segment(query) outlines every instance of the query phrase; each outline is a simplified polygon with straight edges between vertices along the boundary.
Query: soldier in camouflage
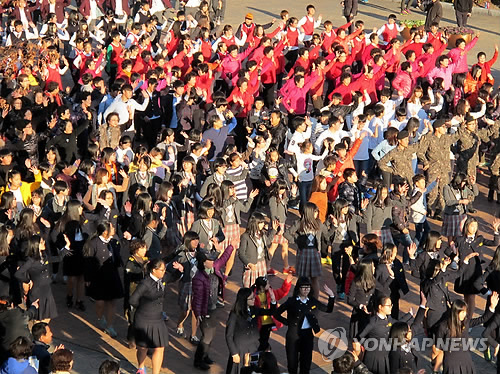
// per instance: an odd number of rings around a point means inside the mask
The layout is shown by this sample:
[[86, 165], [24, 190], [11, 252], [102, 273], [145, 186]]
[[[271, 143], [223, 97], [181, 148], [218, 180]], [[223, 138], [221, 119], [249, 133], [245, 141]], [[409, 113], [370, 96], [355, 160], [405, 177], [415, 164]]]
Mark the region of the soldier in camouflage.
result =
[[[412, 159], [413, 153], [417, 152], [420, 143], [409, 145], [409, 135], [408, 131], [404, 130], [399, 132], [397, 137], [398, 141], [398, 146], [389, 152], [378, 161], [378, 163], [380, 170], [399, 176], [404, 179], [410, 185], [414, 172], [412, 165]], [[390, 162], [390, 166], [386, 165]]]
[[451, 145], [457, 142], [460, 136], [461, 131], [451, 134], [447, 134], [448, 128], [444, 119], [437, 119], [433, 124], [434, 132], [430, 132], [423, 136], [420, 142], [420, 147], [416, 154], [423, 164], [423, 170], [427, 172], [428, 183], [431, 183], [439, 178], [437, 188], [432, 189], [427, 196], [427, 206], [430, 211], [429, 216], [434, 212], [434, 218], [439, 220], [443, 219], [439, 216], [445, 205], [442, 193], [444, 186], [450, 183], [451, 168], [450, 159], [450, 149]]

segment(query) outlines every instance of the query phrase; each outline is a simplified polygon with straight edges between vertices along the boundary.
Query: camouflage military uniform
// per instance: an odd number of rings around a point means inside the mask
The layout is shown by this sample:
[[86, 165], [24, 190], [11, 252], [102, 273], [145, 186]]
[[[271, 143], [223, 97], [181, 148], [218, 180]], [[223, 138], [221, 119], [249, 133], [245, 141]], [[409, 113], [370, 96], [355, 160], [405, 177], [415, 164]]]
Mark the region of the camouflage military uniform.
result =
[[489, 142], [491, 137], [496, 130], [497, 125], [496, 125], [478, 130], [473, 133], [466, 129], [462, 131], [459, 141], [457, 143], [457, 149], [458, 157], [456, 161], [456, 172], [465, 173], [470, 177], [476, 177], [476, 170], [479, 163], [479, 157], [478, 153], [480, 142]]
[[436, 188], [432, 189], [427, 196], [428, 207], [433, 209], [435, 203], [435, 208], [440, 210], [444, 209], [444, 200], [442, 194], [443, 187], [450, 182], [451, 165], [450, 162], [450, 149], [451, 145], [457, 142], [462, 131], [452, 134], [446, 134], [439, 137], [433, 133], [429, 133], [423, 136], [420, 142], [419, 150], [417, 153], [418, 158], [423, 162], [424, 168], [427, 166], [428, 181], [432, 182], [439, 178], [439, 182]]
[[[414, 175], [414, 171], [412, 165], [413, 152], [414, 154], [419, 148], [419, 143], [409, 145], [406, 149], [402, 149], [398, 146], [389, 152], [378, 161], [378, 165], [381, 170], [401, 177], [406, 180], [409, 185], [411, 185], [411, 180]], [[391, 166], [386, 165], [390, 162]]]

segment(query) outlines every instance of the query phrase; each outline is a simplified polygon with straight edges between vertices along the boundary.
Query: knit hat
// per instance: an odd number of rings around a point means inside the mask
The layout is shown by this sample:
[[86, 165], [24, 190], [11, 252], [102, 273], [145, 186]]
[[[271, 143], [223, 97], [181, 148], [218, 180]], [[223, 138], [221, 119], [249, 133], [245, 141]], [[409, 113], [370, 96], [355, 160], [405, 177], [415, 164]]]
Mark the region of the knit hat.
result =
[[441, 127], [445, 125], [446, 121], [445, 119], [438, 119], [436, 120], [435, 120], [433, 124], [433, 128], [436, 129]]
[[400, 131], [397, 136], [397, 139], [400, 140], [404, 139], [409, 137], [409, 135], [408, 131], [404, 130], [402, 131]]
[[248, 13], [245, 15], [245, 19], [248, 19], [253, 20], [253, 15], [252, 13]]

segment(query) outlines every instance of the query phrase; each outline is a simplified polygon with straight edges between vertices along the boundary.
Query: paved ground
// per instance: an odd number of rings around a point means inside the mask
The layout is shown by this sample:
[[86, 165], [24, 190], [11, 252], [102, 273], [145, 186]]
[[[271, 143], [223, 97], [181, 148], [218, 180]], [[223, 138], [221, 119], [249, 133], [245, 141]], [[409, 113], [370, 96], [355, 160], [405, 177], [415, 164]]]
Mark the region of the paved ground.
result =
[[[65, 289], [63, 285], [58, 284], [53, 287], [56, 299], [60, 303], [59, 316], [51, 323], [57, 343], [64, 343], [76, 353], [74, 372], [81, 374], [97, 373], [99, 365], [104, 359], [112, 358], [120, 361], [124, 373], [135, 373], [135, 351], [128, 349], [124, 338], [126, 333], [126, 323], [122, 316], [121, 300], [117, 305], [118, 319], [116, 326], [119, 336], [115, 341], [95, 327], [96, 320], [92, 303], [87, 301], [88, 310], [84, 313], [68, 311], [64, 304]], [[254, 0], [248, 0], [244, 3], [229, 0], [226, 21], [234, 25], [242, 21], [244, 14], [252, 12], [257, 23], [269, 22], [272, 17], [279, 18], [279, 11], [287, 8], [292, 15], [300, 17], [304, 14], [305, 2], [293, 1], [288, 3], [272, 0], [265, 2]], [[176, 300], [176, 289], [169, 290], [168, 303], [168, 313], [172, 319], [168, 322], [171, 332], [170, 347], [166, 350], [163, 373], [187, 373], [196, 371], [192, 366], [194, 347], [184, 339], [175, 336], [175, 321], [178, 315]], [[480, 40], [470, 54], [469, 63], [475, 62], [475, 56], [478, 51], [484, 51], [491, 57], [495, 43], [500, 45], [500, 23], [498, 17], [473, 15], [470, 23], [473, 28], [481, 31]], [[372, 1], [367, 5], [360, 4], [359, 18], [364, 20], [368, 28], [379, 26], [385, 22], [388, 14], [397, 12], [399, 4], [386, 0]], [[487, 203], [485, 196], [486, 177], [480, 177], [481, 193], [476, 206], [479, 212], [475, 216], [480, 220], [480, 228], [487, 236], [491, 235], [490, 224], [499, 207]], [[209, 373], [221, 373], [225, 371], [228, 353], [224, 337], [224, 320], [222, 320], [212, 347], [212, 356], [216, 363]], [[320, 324], [325, 328], [340, 326], [347, 326], [351, 309], [345, 302], [337, 302], [333, 314], [320, 316]], [[339, 1], [315, 0], [317, 14], [323, 14], [323, 20], [330, 19], [336, 25], [344, 24]], [[284, 372], [286, 370], [286, 358], [284, 350], [284, 334], [286, 330], [282, 329], [272, 335], [272, 347]], [[224, 309], [228, 313], [240, 284], [241, 265], [237, 259], [234, 272], [227, 289], [227, 299], [229, 303]], [[418, 290], [413, 277], [409, 277], [411, 291], [402, 301], [401, 310], [405, 313], [409, 308], [409, 303], [415, 306], [418, 302]], [[319, 354], [315, 353], [313, 357], [313, 373], [331, 372], [331, 364], [325, 362]], [[494, 373], [494, 365], [485, 362], [476, 351], [473, 355], [479, 373]], [[444, 19], [442, 25], [453, 24], [455, 17], [450, 9], [445, 9]], [[331, 286], [333, 282], [330, 269], [324, 268], [324, 281]], [[500, 83], [500, 61], [493, 66], [493, 75]], [[279, 287], [284, 277], [278, 276], [271, 279], [272, 287]], [[272, 264], [277, 270], [282, 268], [281, 259], [277, 256]], [[425, 19], [422, 13], [417, 12], [405, 18], [414, 19]], [[426, 357], [420, 361], [420, 366], [430, 372]], [[484, 299], [478, 302], [477, 314], [484, 308]], [[485, 248], [488, 257], [493, 253], [491, 248]], [[476, 328], [473, 333], [477, 335], [481, 333], [481, 328]], [[294, 253], [292, 249], [291, 264], [295, 264]]]

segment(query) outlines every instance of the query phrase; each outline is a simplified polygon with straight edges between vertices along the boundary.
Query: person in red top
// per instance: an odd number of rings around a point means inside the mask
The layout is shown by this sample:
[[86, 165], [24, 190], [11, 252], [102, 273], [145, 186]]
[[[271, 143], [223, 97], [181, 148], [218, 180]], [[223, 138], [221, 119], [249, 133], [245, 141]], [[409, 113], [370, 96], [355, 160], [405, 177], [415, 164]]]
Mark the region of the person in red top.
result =
[[319, 109], [323, 108], [323, 90], [325, 81], [325, 77], [328, 71], [332, 68], [336, 61], [332, 60], [327, 66], [327, 60], [322, 57], [318, 57], [313, 63], [315, 67], [318, 72], [320, 78], [311, 88], [309, 92], [310, 93], [314, 108]]
[[333, 29], [333, 25], [331, 21], [328, 20], [323, 23], [325, 30], [321, 35], [322, 41], [323, 41], [322, 46], [322, 51], [327, 55], [332, 53], [332, 45], [337, 37], [338, 35], [338, 31], [341, 29], [347, 30], [352, 24], [352, 21], [345, 24], [341, 26], [334, 30]]
[[311, 64], [311, 62], [309, 58], [309, 50], [304, 47], [299, 49], [298, 53], [298, 57], [294, 65], [290, 70], [287, 76], [287, 78], [291, 78], [294, 74], [295, 69], [298, 65], [299, 66], [303, 67], [308, 72]]
[[399, 32], [401, 32], [405, 27], [401, 25], [397, 25], [397, 16], [394, 14], [390, 14], [388, 17], [388, 22], [381, 27], [377, 32], [381, 40], [380, 44], [385, 46], [384, 50], [390, 48], [390, 41], [397, 37]]
[[262, 94], [266, 107], [271, 108], [274, 106], [275, 95], [274, 92], [276, 88], [277, 78], [281, 68], [279, 57], [282, 53], [285, 46], [285, 44], [282, 40], [276, 47], [274, 50], [272, 46], [265, 47], [263, 53], [264, 55], [261, 61], [262, 65], [261, 77], [261, 81], [263, 85], [263, 90]]
[[380, 48], [379, 44], [378, 43], [378, 36], [376, 32], [373, 32], [370, 36], [369, 38], [370, 42], [364, 49], [361, 57], [361, 61], [363, 65], [367, 65], [366, 64], [371, 57], [371, 53], [372, 49], [376, 48]]
[[269, 33], [264, 33], [265, 27], [264, 29], [265, 26], [260, 25], [256, 25], [254, 32], [250, 38], [250, 40], [247, 39], [247, 42], [253, 42], [255, 46], [256, 45], [260, 45], [259, 44], [264, 37], [266, 37], [270, 39], [273, 39], [278, 33], [282, 31], [285, 25], [284, 23], [280, 23], [277, 28], [273, 31]]
[[410, 62], [406, 61], [401, 64], [401, 71], [395, 78], [392, 83], [393, 88], [398, 92], [398, 96], [402, 96], [406, 98], [410, 97], [412, 93], [414, 84], [414, 80], [412, 76], [412, 67]]
[[433, 23], [430, 28], [430, 30], [427, 34], [427, 43], [431, 43], [433, 45], [434, 49], [434, 50], [438, 50], [442, 43], [442, 40], [444, 36], [439, 30], [439, 24], [437, 23]]
[[488, 61], [486, 61], [486, 56], [485, 52], [479, 52], [477, 56], [478, 63], [476, 64], [480, 66], [482, 70], [480, 79], [481, 83], [485, 83], [487, 82], [493, 84], [494, 84], [494, 79], [492, 75], [491, 74], [491, 68], [495, 63], [498, 57], [498, 45], [495, 45], [495, 52], [492, 58]]
[[212, 45], [210, 39], [210, 32], [208, 28], [204, 27], [202, 28], [201, 28], [199, 36], [197, 40], [197, 43], [201, 45], [200, 50], [202, 53], [205, 60], [206, 61], [210, 61], [212, 54]]
[[355, 38], [361, 33], [363, 29], [361, 28], [360, 28], [348, 35], [347, 34], [346, 29], [338, 29], [338, 31], [337, 38], [335, 38], [333, 43], [335, 44], [336, 43], [343, 47], [346, 51], [349, 50], [349, 46], [353, 43], [350, 42]]
[[112, 84], [115, 80], [118, 68], [121, 64], [121, 60], [122, 60], [121, 56], [123, 52], [123, 48], [121, 44], [121, 34], [117, 31], [113, 31], [111, 35], [112, 42], [110, 44], [107, 48], [106, 57], [107, 55], [107, 62], [106, 71], [110, 77], [110, 84]]
[[338, 196], [338, 187], [343, 181], [344, 183], [343, 173], [345, 169], [350, 168], [355, 169], [353, 158], [358, 151], [366, 134], [363, 132], [360, 137], [356, 139], [351, 148], [348, 151], [346, 143], [340, 143], [336, 144], [334, 148], [339, 157], [336, 163], [335, 169], [333, 174], [339, 177], [331, 189], [328, 193], [330, 201], [334, 201]]
[[423, 66], [420, 71], [419, 77], [426, 77], [428, 74], [436, 65], [437, 58], [443, 53], [447, 46], [446, 42], [441, 41], [441, 43], [438, 49], [434, 49], [434, 44], [428, 43], [424, 44], [423, 49], [424, 53], [415, 61], [419, 66], [421, 62]]
[[254, 97], [258, 91], [259, 85], [252, 85], [252, 87], [249, 87], [249, 80], [244, 77], [238, 79], [237, 84], [227, 99], [228, 102], [234, 103], [234, 107], [232, 108], [232, 112], [235, 113], [236, 118], [242, 122], [246, 118], [254, 103]]
[[[253, 21], [253, 13], [247, 13], [244, 21], [239, 27], [235, 35], [240, 39], [242, 39], [244, 33], [246, 36], [246, 42], [249, 43], [254, 40], [256, 31], [259, 27], [263, 30], [269, 29], [274, 24], [275, 20], [273, 19], [270, 23], [263, 25], [256, 25]], [[258, 44], [258, 39], [254, 44]], [[264, 34], [262, 31], [262, 37]], [[276, 33], [280, 31], [278, 30]]]
[[337, 46], [332, 54], [326, 57], [327, 61], [328, 60], [333, 58], [335, 62], [331, 69], [327, 72], [327, 79], [334, 82], [339, 78], [342, 73], [342, 68], [347, 65], [350, 66], [354, 63], [354, 55], [352, 54], [347, 55], [347, 53], [345, 49], [339, 46]]
[[364, 73], [357, 80], [353, 82], [352, 87], [352, 91], [358, 91], [362, 92], [366, 91], [370, 97], [372, 103], [378, 102], [377, 92], [376, 87], [376, 82], [385, 74], [385, 70], [379, 66], [377, 71], [374, 70], [374, 67], [366, 65], [364, 68]]
[[340, 77], [341, 84], [332, 91], [328, 97], [329, 100], [331, 100], [334, 93], [338, 93], [342, 95], [342, 105], [349, 105], [352, 101], [352, 93], [356, 91], [353, 88], [352, 79], [352, 75], [349, 73], [343, 73]]
[[298, 22], [298, 26], [304, 34], [303, 41], [304, 39], [304, 44], [307, 48], [310, 45], [314, 31], [314, 29], [318, 28], [321, 23], [322, 17], [320, 14], [316, 22], [314, 18], [315, 11], [315, 7], [311, 4], [306, 7], [307, 14]]

